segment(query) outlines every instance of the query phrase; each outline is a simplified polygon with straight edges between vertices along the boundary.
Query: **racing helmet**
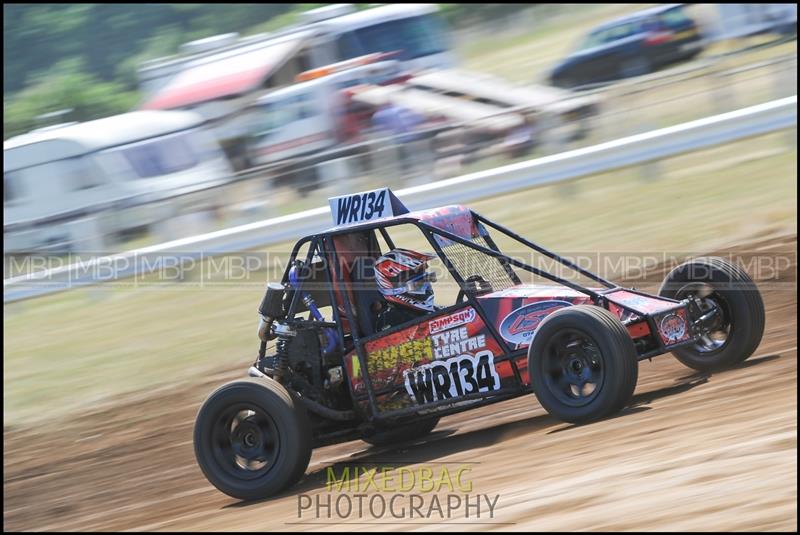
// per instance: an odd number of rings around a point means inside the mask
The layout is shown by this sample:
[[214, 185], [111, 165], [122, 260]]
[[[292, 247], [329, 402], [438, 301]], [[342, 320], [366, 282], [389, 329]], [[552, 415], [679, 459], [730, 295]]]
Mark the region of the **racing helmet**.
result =
[[374, 270], [378, 289], [387, 301], [420, 311], [435, 311], [434, 294], [431, 282], [436, 282], [435, 274], [426, 272], [428, 261], [434, 259], [434, 255], [399, 248], [395, 248], [378, 258]]

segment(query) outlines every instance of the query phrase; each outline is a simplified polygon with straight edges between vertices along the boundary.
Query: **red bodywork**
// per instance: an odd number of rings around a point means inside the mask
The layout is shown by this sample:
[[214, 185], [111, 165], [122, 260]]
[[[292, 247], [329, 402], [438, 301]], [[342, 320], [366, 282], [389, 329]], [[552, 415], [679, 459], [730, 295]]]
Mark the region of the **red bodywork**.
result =
[[[414, 406], [413, 390], [407, 385], [406, 374], [417, 367], [457, 357], [469, 356], [474, 358], [490, 352], [494, 369], [499, 377], [499, 388], [513, 388], [516, 380], [511, 361], [516, 364], [523, 388], [530, 384], [527, 366], [527, 352], [523, 351], [528, 347], [541, 321], [549, 314], [564, 307], [580, 304], [593, 304], [588, 296], [565, 287], [549, 286], [519, 285], [508, 289], [480, 296], [478, 300], [484, 316], [490, 320], [515, 357], [508, 359], [501, 343], [486, 326], [482, 317], [471, 305], [432, 314], [419, 323], [366, 342], [365, 347], [369, 375], [380, 412]], [[672, 301], [642, 295], [625, 290], [616, 290], [608, 293], [609, 309], [624, 321], [632, 339], [651, 335], [649, 323], [635, 312], [652, 315], [660, 326], [658, 334], [665, 346], [678, 344], [690, 338], [685, 307]], [[366, 385], [358, 359], [354, 351], [345, 360], [354, 393], [366, 395]], [[457, 397], [459, 393], [453, 386], [448, 386]], [[368, 401], [364, 398], [361, 403], [366, 409]]]

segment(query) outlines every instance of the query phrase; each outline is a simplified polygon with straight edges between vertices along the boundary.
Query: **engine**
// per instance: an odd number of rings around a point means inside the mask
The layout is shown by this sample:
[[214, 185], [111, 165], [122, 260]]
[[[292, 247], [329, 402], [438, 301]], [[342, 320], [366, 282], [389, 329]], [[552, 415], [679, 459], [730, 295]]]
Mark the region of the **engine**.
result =
[[[309, 398], [329, 406], [347, 406], [348, 392], [343, 380], [342, 355], [335, 328], [325, 321], [312, 296], [301, 288], [300, 282], [307, 273], [299, 260], [289, 273], [289, 284], [269, 283], [259, 308], [261, 318], [258, 330], [261, 346], [256, 367], [265, 374]], [[295, 292], [300, 292], [299, 298], [309, 315], [308, 319], [287, 317]], [[274, 351], [269, 356], [266, 350], [267, 342], [274, 340]]]

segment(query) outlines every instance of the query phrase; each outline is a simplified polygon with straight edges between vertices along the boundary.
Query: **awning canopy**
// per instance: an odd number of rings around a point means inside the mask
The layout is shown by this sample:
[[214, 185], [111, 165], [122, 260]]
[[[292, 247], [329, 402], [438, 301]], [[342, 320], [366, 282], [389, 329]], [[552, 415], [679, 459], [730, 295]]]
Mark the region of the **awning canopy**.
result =
[[234, 97], [257, 89], [302, 46], [306, 33], [294, 37], [246, 51], [230, 52], [219, 55], [202, 64], [190, 68], [180, 73], [166, 86], [140, 107], [145, 110], [163, 110], [180, 108], [217, 99]]
[[576, 110], [580, 107], [599, 103], [599, 96], [579, 96], [570, 91], [549, 86], [535, 85], [518, 86], [492, 76], [454, 69], [435, 71], [416, 76], [408, 84], [419, 89], [450, 93], [452, 96], [461, 95], [471, 98], [480, 98], [495, 102], [497, 106], [530, 108], [537, 111], [548, 111], [560, 113]]
[[349, 90], [354, 101], [359, 102], [372, 106], [379, 106], [387, 102], [410, 109], [416, 113], [430, 117], [440, 116], [459, 123], [474, 124], [479, 123], [482, 127], [499, 131], [509, 130], [523, 125], [523, 118], [518, 114], [505, 112], [504, 108], [462, 98], [449, 96], [397, 84], [388, 86], [377, 86], [373, 85], [357, 86]]

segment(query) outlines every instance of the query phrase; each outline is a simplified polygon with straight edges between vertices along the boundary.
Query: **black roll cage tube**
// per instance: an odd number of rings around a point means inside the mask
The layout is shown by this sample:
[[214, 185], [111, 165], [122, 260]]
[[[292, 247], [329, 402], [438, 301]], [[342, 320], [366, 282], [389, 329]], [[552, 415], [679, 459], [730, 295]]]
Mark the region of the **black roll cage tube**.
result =
[[505, 235], [534, 250], [548, 257], [557, 261], [563, 265], [570, 268], [610, 289], [618, 288], [619, 286], [589, 271], [582, 268], [576, 264], [565, 258], [524, 238], [511, 230], [488, 219], [473, 211], [470, 212], [475, 217], [478, 222], [484, 223]]

